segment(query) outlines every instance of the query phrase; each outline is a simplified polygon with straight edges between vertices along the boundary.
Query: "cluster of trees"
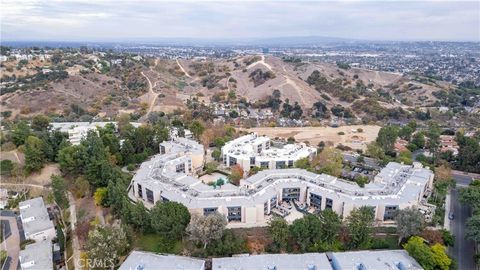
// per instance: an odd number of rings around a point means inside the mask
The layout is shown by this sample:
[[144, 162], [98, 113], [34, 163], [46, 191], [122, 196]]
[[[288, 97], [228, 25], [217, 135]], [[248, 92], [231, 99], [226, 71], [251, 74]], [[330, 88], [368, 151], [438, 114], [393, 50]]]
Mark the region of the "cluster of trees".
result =
[[[473, 211], [473, 215], [467, 220], [466, 224], [466, 228], [465, 237], [471, 239], [477, 243], [480, 243], [480, 179], [474, 181], [466, 188], [460, 189], [460, 195], [459, 199], [461, 203], [471, 206]], [[480, 259], [477, 255], [477, 263], [480, 263]]]
[[33, 118], [30, 125], [25, 121], [20, 121], [13, 126], [12, 131], [5, 140], [10, 141], [16, 146], [24, 150], [25, 160], [24, 172], [27, 174], [38, 171], [43, 168], [47, 162], [57, 162], [57, 153], [60, 148], [65, 147], [68, 143], [68, 134], [57, 131], [49, 131], [49, 118], [42, 115], [38, 115]]
[[447, 270], [451, 269], [452, 263], [452, 259], [447, 255], [446, 251], [446, 247], [438, 243], [429, 246], [424, 239], [418, 236], [412, 236], [408, 241], [403, 247], [425, 270], [435, 270], [433, 269]]
[[264, 71], [261, 69], [258, 68], [256, 69], [250, 73], [249, 77], [252, 82], [253, 80], [254, 86], [255, 87], [257, 87], [262, 84], [271, 79], [275, 78], [275, 74], [271, 71]]
[[272, 243], [270, 249], [273, 251], [287, 251], [294, 244], [301, 252], [318, 252], [347, 250], [368, 249], [372, 246], [374, 214], [373, 209], [368, 207], [361, 207], [352, 211], [344, 223], [339, 215], [329, 209], [322, 211], [317, 214], [308, 214], [302, 218], [295, 220], [290, 226], [283, 218], [275, 217], [271, 219], [268, 229], [272, 239]]
[[328, 147], [324, 149], [317, 155], [311, 160], [307, 158], [300, 159], [295, 162], [295, 167], [303, 169], [320, 174], [323, 173], [338, 177], [341, 176], [342, 169], [343, 155], [341, 151], [337, 149]]
[[280, 112], [281, 116], [292, 119], [299, 119], [302, 117], [303, 111], [301, 107], [298, 103], [299, 102], [295, 102], [294, 105], [291, 105], [289, 99], [287, 98], [283, 104], [282, 109]]

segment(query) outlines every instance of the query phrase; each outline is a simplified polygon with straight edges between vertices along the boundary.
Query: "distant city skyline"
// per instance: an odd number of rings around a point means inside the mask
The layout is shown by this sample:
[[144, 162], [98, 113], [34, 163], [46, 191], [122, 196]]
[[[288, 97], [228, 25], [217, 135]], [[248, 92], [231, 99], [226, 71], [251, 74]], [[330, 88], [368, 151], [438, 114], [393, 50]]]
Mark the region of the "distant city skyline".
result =
[[364, 40], [419, 41], [480, 41], [480, 1], [474, 1], [334, 1], [208, 1], [132, 1], [122, 0], [118, 1], [106, 0], [91, 1], [87, 0], [64, 1], [56, 0], [1, 0], [1, 40], [6, 41], [107, 41], [123, 42], [177, 38], [224, 40], [253, 39], [285, 37], [313, 37], [317, 36]]

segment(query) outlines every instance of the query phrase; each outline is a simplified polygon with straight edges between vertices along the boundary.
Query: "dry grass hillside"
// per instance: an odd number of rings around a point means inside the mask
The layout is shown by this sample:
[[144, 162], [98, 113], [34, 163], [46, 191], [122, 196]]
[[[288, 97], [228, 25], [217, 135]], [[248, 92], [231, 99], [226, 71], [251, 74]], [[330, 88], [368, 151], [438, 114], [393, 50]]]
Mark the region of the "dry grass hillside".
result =
[[[368, 106], [379, 106], [386, 109], [402, 107], [404, 109], [431, 105], [436, 99], [431, 92], [451, 88], [448, 83], [427, 82], [399, 74], [352, 68], [345, 70], [331, 64], [323, 63], [287, 62], [278, 57], [268, 56], [244, 56], [231, 59], [208, 59], [178, 60], [150, 59], [149, 66], [137, 65], [127, 68], [112, 68], [103, 74], [95, 68], [88, 73], [82, 72], [83, 65], [74, 65], [68, 68], [68, 78], [35, 89], [21, 90], [1, 95], [2, 111], [11, 110], [13, 116], [41, 113], [68, 114], [73, 106], [79, 106], [91, 115], [106, 116], [114, 116], [121, 112], [139, 112], [144, 113], [154, 111], [170, 112], [176, 109], [185, 108], [185, 100], [193, 96], [198, 96], [207, 103], [214, 94], [225, 92], [234, 91], [238, 97], [242, 97], [253, 103], [264, 100], [278, 88], [282, 101], [288, 99], [292, 105], [296, 101], [305, 110], [310, 110], [315, 102], [321, 101], [329, 108], [335, 105], [350, 107], [359, 115], [369, 113], [361, 108]], [[19, 76], [36, 72], [34, 68], [47, 64], [32, 62], [17, 72]], [[316, 71], [317, 77], [312, 76]]]

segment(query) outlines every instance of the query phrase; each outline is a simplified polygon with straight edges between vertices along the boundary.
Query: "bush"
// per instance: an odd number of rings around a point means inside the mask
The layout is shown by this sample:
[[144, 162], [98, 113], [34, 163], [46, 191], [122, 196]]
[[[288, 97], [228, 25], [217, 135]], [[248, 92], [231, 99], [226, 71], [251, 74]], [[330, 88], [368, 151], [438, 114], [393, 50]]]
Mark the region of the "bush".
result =
[[339, 135], [344, 135], [346, 134], [342, 131], [337, 133]]
[[128, 164], [127, 166], [127, 170], [130, 171], [134, 171], [136, 167], [135, 164]]

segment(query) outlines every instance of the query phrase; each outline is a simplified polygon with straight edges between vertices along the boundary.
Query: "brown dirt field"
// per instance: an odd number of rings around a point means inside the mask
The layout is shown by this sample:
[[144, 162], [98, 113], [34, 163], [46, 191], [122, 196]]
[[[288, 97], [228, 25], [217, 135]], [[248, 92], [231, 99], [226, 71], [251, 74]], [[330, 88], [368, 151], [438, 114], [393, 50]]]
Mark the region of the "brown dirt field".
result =
[[251, 254], [259, 254], [264, 253], [266, 248], [272, 241], [269, 235], [267, 227], [257, 227], [255, 228], [243, 228], [233, 229], [233, 232], [237, 235], [245, 235], [247, 240], [247, 246]]
[[40, 172], [31, 174], [31, 175], [27, 177], [29, 183], [34, 184], [45, 185], [49, 185], [51, 182], [50, 177], [53, 175], [61, 175], [60, 170], [58, 164], [47, 164]]
[[[368, 143], [375, 141], [381, 126], [371, 125], [352, 125], [350, 126], [342, 126], [337, 128], [329, 127], [289, 127], [285, 128], [279, 127], [263, 127], [247, 129], [242, 129], [251, 132], [255, 132], [260, 135], [265, 135], [273, 138], [278, 137], [286, 138], [293, 136], [297, 141], [304, 142], [309, 142], [311, 146], [316, 146], [321, 140], [328, 144], [330, 141], [335, 146], [341, 143], [343, 145], [348, 146], [354, 149], [360, 149], [365, 150]], [[358, 134], [357, 130], [358, 128], [362, 128], [363, 132]], [[344, 132], [346, 135], [338, 135], [339, 132]]]
[[0, 160], [11, 160], [11, 161], [19, 164], [22, 166], [23, 166], [25, 158], [24, 159], [24, 154], [15, 150], [11, 150], [13, 151], [4, 151], [0, 152]]

